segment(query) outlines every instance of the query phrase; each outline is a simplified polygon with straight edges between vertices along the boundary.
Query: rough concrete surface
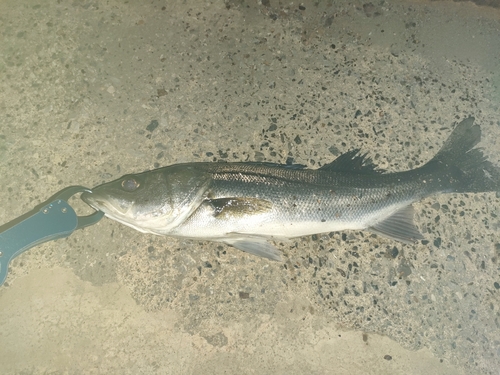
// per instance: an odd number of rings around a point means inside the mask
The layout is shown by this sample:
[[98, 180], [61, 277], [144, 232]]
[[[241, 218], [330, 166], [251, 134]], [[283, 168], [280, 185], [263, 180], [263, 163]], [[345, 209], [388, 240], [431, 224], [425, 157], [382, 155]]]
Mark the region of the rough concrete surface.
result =
[[[246, 161], [297, 162], [317, 169], [345, 151], [360, 147], [381, 167], [391, 172], [414, 168], [432, 158], [458, 121], [473, 114], [482, 128], [484, 153], [500, 166], [500, 11], [495, 6], [481, 6], [470, 2], [348, 1], [195, 1], [1, 0], [0, 5], [0, 170], [2, 178], [0, 224], [14, 219], [68, 185], [94, 186], [126, 174], [187, 161]], [[433, 196], [415, 205], [417, 223], [427, 240], [411, 247], [364, 232], [328, 233], [277, 243], [286, 260], [282, 263], [256, 258], [224, 245], [146, 235], [107, 219], [61, 240], [41, 245], [17, 257], [0, 292], [0, 371], [4, 374], [500, 374], [500, 198], [494, 193]], [[70, 201], [80, 213], [91, 210], [77, 199]]]

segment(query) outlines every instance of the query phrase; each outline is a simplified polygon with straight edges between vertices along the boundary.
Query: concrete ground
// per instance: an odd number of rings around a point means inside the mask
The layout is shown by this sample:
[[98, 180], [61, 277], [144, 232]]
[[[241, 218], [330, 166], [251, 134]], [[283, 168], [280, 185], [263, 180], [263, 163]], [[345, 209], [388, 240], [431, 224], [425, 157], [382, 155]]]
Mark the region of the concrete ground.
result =
[[[244, 161], [297, 162], [316, 169], [349, 149], [361, 147], [380, 167], [392, 172], [414, 168], [432, 158], [458, 121], [473, 114], [482, 128], [484, 153], [500, 166], [500, 11], [493, 0], [487, 7], [468, 2], [354, 1], [193, 1], [1, 0], [0, 5], [0, 170], [2, 178], [0, 224], [14, 219], [68, 185], [80, 184], [91, 187], [127, 174], [187, 161]], [[500, 198], [496, 193], [433, 196], [415, 205], [417, 223], [427, 240], [413, 247], [363, 232], [321, 234], [276, 244], [286, 258], [283, 264], [257, 258], [225, 245], [144, 235], [107, 218], [64, 239], [43, 244], [19, 256], [12, 264], [7, 281], [0, 289], [0, 373], [6, 374], [500, 374]], [[80, 214], [91, 211], [77, 199], [70, 201]]]

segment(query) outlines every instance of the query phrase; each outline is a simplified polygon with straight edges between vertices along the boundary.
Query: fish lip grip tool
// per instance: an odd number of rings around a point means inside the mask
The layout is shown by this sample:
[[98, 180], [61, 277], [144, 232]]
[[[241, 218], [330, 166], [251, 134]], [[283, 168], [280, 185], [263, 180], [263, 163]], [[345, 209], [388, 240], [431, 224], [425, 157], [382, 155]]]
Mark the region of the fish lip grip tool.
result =
[[91, 190], [82, 186], [70, 186], [58, 192], [46, 201], [42, 203], [32, 210], [8, 223], [0, 226], [0, 286], [4, 283], [7, 276], [10, 261], [22, 253], [39, 244], [49, 241], [67, 237], [76, 230], [95, 224], [104, 216], [103, 212], [97, 211], [87, 216], [78, 216], [74, 210], [68, 203], [69, 198], [78, 193], [87, 192], [91, 192]]

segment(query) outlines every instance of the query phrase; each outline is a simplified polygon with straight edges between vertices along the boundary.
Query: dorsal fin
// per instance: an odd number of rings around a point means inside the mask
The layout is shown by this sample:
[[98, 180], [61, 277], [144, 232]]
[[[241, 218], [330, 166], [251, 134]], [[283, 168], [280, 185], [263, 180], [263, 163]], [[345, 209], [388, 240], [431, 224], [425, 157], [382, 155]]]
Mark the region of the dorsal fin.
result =
[[[284, 164], [269, 162], [262, 162], [246, 161], [248, 162], [243, 162], [248, 165], [252, 165], [270, 167], [278, 167], [293, 170], [297, 170], [306, 169], [307, 166], [302, 164]], [[225, 161], [220, 161], [221, 164], [226, 163]]]
[[351, 172], [371, 174], [380, 174], [386, 172], [381, 169], [377, 169], [377, 166], [373, 163], [371, 158], [366, 156], [368, 154], [360, 154], [360, 149], [353, 149], [342, 154], [338, 157], [332, 162], [324, 165], [319, 169], [333, 171]]

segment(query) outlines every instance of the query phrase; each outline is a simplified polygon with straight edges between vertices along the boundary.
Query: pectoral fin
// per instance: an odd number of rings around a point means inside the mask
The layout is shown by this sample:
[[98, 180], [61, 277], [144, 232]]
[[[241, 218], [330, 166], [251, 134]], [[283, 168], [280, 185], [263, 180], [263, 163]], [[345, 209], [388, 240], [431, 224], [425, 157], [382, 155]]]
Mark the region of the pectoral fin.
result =
[[273, 205], [270, 201], [262, 199], [250, 197], [231, 197], [227, 198], [213, 199], [209, 201], [214, 210], [214, 216], [220, 219], [235, 217], [240, 217], [248, 214], [253, 215], [269, 211], [271, 210]]
[[413, 221], [414, 211], [412, 204], [401, 209], [389, 217], [369, 228], [369, 230], [377, 234], [397, 240], [405, 243], [412, 244], [424, 238], [415, 225]]
[[265, 238], [257, 237], [240, 237], [232, 239], [225, 239], [223, 242], [245, 252], [261, 257], [277, 261], [281, 261], [281, 254], [278, 249], [268, 242]]

